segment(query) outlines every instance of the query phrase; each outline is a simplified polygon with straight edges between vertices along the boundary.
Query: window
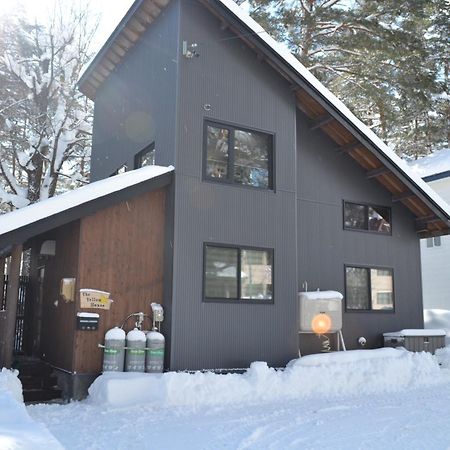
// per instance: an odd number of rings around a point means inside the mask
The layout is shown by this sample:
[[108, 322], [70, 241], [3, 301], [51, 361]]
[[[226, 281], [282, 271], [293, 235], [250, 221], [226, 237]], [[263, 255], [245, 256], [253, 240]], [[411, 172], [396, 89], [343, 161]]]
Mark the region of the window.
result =
[[346, 297], [346, 310], [353, 310], [378, 311], [393, 311], [394, 307], [393, 276], [393, 269], [377, 269], [365, 267], [361, 267], [345, 266], [345, 273]]
[[428, 248], [441, 246], [441, 237], [439, 236], [437, 237], [431, 238], [427, 238], [427, 246]]
[[264, 132], [241, 129], [231, 126], [205, 122], [204, 177], [209, 180], [266, 189], [273, 189], [273, 135]]
[[272, 302], [273, 298], [273, 250], [223, 246], [216, 244], [206, 244], [204, 252], [204, 298], [209, 301], [220, 300], [245, 302], [250, 301]]
[[136, 153], [135, 160], [135, 169], [150, 165], [155, 165], [155, 147], [154, 143], [152, 143], [137, 154]]
[[385, 234], [391, 234], [391, 208], [378, 206], [362, 204], [358, 204], [350, 202], [344, 202], [344, 228], [348, 230], [360, 230]]
[[110, 175], [113, 176], [123, 173], [124, 173], [129, 170], [127, 164], [124, 164], [121, 166], [115, 171]]

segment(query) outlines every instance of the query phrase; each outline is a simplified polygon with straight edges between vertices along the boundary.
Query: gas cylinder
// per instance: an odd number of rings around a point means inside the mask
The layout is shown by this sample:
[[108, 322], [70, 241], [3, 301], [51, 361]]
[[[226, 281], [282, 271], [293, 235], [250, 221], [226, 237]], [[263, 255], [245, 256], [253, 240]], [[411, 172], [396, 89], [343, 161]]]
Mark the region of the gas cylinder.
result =
[[159, 373], [163, 372], [164, 366], [165, 339], [163, 335], [155, 330], [154, 330], [147, 333], [147, 337], [146, 362], [146, 372], [151, 373]]
[[107, 331], [105, 335], [105, 343], [103, 359], [103, 372], [110, 371], [124, 371], [125, 345], [125, 331], [120, 328], [116, 327]]
[[128, 372], [145, 372], [145, 352], [146, 338], [145, 333], [135, 328], [129, 332], [126, 337], [126, 346], [127, 346], [125, 362], [125, 370]]

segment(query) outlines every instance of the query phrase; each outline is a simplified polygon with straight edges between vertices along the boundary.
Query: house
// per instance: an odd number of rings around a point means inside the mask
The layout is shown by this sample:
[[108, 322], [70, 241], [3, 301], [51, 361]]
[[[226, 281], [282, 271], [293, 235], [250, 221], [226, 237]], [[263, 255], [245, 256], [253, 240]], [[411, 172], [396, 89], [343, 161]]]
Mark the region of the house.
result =
[[[101, 371], [101, 344], [105, 330], [120, 324], [128, 313], [149, 309], [149, 302], [157, 300], [165, 307], [166, 369], [179, 370], [246, 368], [252, 360], [263, 360], [274, 366], [283, 366], [298, 354], [320, 351], [322, 343], [313, 335], [298, 335], [298, 291], [334, 289], [344, 293], [343, 332], [347, 348], [358, 348], [359, 337], [365, 337], [369, 348], [380, 346], [382, 332], [423, 326], [419, 239], [450, 233], [450, 209], [438, 195], [277, 42], [272, 39], [231, 0], [137, 0], [80, 79], [79, 88], [95, 102], [92, 168], [91, 198], [80, 203], [74, 213], [57, 204], [58, 198], [0, 217], [0, 248], [5, 254], [21, 245], [33, 245], [37, 254], [45, 241], [55, 240], [56, 252], [42, 281], [53, 293], [42, 300], [49, 310], [41, 318], [58, 333], [58, 356], [34, 348], [65, 376], [72, 397], [81, 397], [91, 380]], [[74, 326], [76, 313], [82, 311], [78, 295], [72, 303], [57, 301], [60, 278], [76, 278], [76, 290], [88, 288], [110, 292], [114, 301], [109, 311], [100, 311], [99, 330], [83, 331]], [[76, 265], [59, 259], [59, 249], [73, 244]], [[110, 193], [107, 202], [94, 193], [113, 187], [117, 181], [120, 189]], [[32, 221], [50, 207], [55, 207], [53, 216]], [[129, 185], [135, 177], [148, 177], [136, 189]], [[162, 233], [150, 248], [146, 241], [154, 239], [154, 225]], [[171, 165], [176, 171], [162, 172]]]
[[[449, 270], [450, 252], [450, 238], [447, 236], [434, 236], [421, 240], [422, 281], [423, 289], [423, 304], [425, 309], [435, 309], [450, 310], [450, 274]], [[411, 162], [410, 165], [413, 172], [417, 175], [421, 177], [448, 203], [450, 203], [450, 149], [442, 149], [430, 155]]]

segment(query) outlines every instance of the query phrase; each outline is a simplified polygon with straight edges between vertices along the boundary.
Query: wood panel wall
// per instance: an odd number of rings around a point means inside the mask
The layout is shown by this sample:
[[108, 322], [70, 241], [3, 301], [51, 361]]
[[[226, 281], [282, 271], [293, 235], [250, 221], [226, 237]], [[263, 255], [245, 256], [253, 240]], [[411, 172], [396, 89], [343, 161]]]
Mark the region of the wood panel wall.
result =
[[45, 265], [45, 274], [44, 278], [40, 351], [44, 360], [59, 368], [72, 371], [73, 351], [75, 323], [75, 302], [67, 303], [59, 298], [60, 279], [65, 278], [76, 278], [78, 269], [79, 228], [81, 222], [75, 221], [58, 228], [46, 234], [42, 240], [52, 239], [56, 241], [56, 249], [55, 256], [42, 260], [40, 264]]
[[[100, 316], [99, 331], [75, 331], [74, 370], [78, 373], [97, 373], [101, 371], [102, 361], [102, 351], [98, 347], [98, 343], [103, 343], [106, 330], [121, 324], [128, 314], [141, 311], [149, 313], [151, 301], [162, 303], [163, 296], [164, 238], [166, 189], [161, 189], [135, 198], [100, 211], [93, 215], [81, 219], [80, 234], [78, 289], [89, 288], [110, 292], [113, 300], [110, 310], [85, 309], [86, 312], [98, 312]], [[81, 312], [79, 296], [77, 294], [77, 310]], [[126, 330], [132, 328], [134, 322], [130, 319]]]

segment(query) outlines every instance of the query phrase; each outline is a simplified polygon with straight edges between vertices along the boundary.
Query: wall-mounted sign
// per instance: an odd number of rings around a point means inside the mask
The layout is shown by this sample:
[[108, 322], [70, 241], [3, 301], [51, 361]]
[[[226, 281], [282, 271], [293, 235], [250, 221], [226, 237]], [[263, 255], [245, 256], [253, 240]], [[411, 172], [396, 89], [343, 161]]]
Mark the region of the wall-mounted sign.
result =
[[110, 297], [110, 293], [108, 292], [91, 289], [80, 289], [80, 304], [81, 308], [88, 308], [103, 309], [110, 310], [110, 305], [112, 301], [109, 297]]

